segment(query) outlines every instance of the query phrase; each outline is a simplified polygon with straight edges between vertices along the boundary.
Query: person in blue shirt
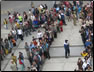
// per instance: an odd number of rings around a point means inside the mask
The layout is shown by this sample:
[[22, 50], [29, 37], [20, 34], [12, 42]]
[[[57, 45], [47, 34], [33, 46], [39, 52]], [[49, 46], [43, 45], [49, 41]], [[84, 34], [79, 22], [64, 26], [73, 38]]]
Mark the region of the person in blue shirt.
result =
[[91, 40], [86, 40], [85, 44], [85, 48], [92, 44], [90, 41]]
[[30, 50], [33, 50], [31, 49], [36, 47], [34, 45], [32, 41], [30, 44]]
[[61, 12], [61, 20], [62, 20], [64, 25], [67, 25], [65, 20], [65, 16], [63, 12]]
[[79, 15], [81, 11], [81, 7], [79, 5], [77, 12], [77, 19], [79, 19]]
[[70, 56], [70, 52], [68, 40], [65, 40], [64, 44], [65, 54], [65, 58], [69, 58], [67, 57]]

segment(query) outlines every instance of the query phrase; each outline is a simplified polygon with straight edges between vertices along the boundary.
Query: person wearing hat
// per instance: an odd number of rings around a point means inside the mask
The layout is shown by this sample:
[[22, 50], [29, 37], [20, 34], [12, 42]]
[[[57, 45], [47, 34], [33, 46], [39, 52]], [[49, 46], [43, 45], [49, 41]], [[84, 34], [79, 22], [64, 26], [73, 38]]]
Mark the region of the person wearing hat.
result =
[[68, 40], [65, 40], [64, 44], [65, 52], [65, 58], [69, 58], [67, 57], [70, 56], [70, 52]]

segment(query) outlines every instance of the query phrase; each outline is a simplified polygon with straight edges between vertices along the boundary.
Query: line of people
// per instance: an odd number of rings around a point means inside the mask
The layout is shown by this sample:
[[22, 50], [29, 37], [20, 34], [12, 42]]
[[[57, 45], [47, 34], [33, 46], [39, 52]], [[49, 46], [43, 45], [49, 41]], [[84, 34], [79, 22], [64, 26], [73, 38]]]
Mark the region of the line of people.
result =
[[92, 4], [92, 0], [90, 4], [89, 5], [89, 3], [83, 7], [83, 8], [81, 12], [81, 17], [80, 17], [82, 21], [81, 22], [81, 30], [79, 31], [81, 35], [82, 41], [84, 45], [84, 49], [85, 48], [83, 52], [81, 52], [81, 55], [83, 58], [84, 59], [78, 58], [77, 66], [78, 64], [78, 70], [74, 70], [77, 71], [91, 71], [91, 70], [93, 66], [92, 65], [93, 51], [93, 16], [92, 18], [93, 6], [91, 4]]
[[[63, 30], [62, 28], [63, 22], [58, 19], [55, 19], [55, 21], [52, 17], [52, 16], [46, 18], [45, 13], [46, 15], [46, 12], [41, 14], [43, 17], [40, 18], [42, 18], [39, 22], [40, 25], [42, 26], [39, 26], [45, 28], [45, 32], [44, 36], [41, 32], [42, 31], [38, 31], [37, 38], [39, 39], [39, 43], [37, 43], [36, 38], [33, 37], [33, 39], [31, 43], [30, 42], [30, 47], [29, 47], [28, 46], [27, 42], [25, 43], [25, 47], [27, 54], [28, 57], [31, 65], [31, 70], [38, 71], [40, 70], [40, 65], [43, 64], [44, 59], [44, 55], [45, 57], [50, 59], [49, 50], [50, 44], [51, 46], [53, 39], [54, 41], [54, 37], [57, 38], [57, 32], [62, 32]], [[23, 28], [23, 25], [21, 25], [22, 23], [20, 25], [20, 21], [19, 24], [16, 20], [16, 27], [18, 34], [18, 35], [22, 41], [23, 39], [23, 32], [21, 28]], [[12, 70], [18, 70], [19, 68], [18, 69], [16, 61], [17, 61], [16, 55], [15, 57], [13, 53], [12, 56], [12, 61], [11, 59], [12, 67], [11, 65]], [[21, 66], [21, 71], [25, 71], [24, 70], [25, 67], [23, 58], [22, 59], [19, 55], [19, 63]], [[27, 21], [23, 24], [27, 24], [27, 23], [29, 24], [33, 24], [32, 20], [33, 21], [37, 19], [33, 13], [33, 17], [32, 15], [32, 13], [30, 18], [32, 18], [28, 20], [30, 21]], [[33, 27], [32, 29], [34, 29], [34, 28], [33, 25], [30, 26]], [[15, 35], [14, 37], [16, 39], [17, 39]], [[13, 32], [14, 33], [16, 31], [13, 31]], [[21, 52], [18, 53], [22, 54]], [[15, 30], [13, 28], [11, 29]], [[30, 67], [27, 68], [30, 69]], [[26, 20], [25, 18], [24, 21]], [[42, 24], [45, 23], [44, 25]], [[52, 18], [52, 22], [51, 20]], [[27, 33], [26, 31], [25, 33]], [[10, 34], [9, 36], [11, 36]], [[38, 44], [38, 48], [37, 46]], [[29, 50], [28, 48], [30, 48]], [[23, 57], [25, 56], [21, 56]], [[14, 60], [13, 58], [14, 56]], [[42, 56], [42, 60], [41, 58]], [[53, 13], [53, 10], [52, 11]], [[30, 15], [30, 12], [29, 13]], [[47, 24], [48, 23], [50, 24]]]

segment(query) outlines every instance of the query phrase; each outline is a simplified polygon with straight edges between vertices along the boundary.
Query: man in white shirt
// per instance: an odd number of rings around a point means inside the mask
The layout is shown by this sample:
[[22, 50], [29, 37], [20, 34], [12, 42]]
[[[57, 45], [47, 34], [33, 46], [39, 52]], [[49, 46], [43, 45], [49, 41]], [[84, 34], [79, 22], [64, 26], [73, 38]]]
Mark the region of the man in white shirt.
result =
[[19, 27], [17, 31], [17, 32], [20, 39], [23, 40], [23, 33], [21, 29]]
[[40, 41], [42, 39], [43, 33], [39, 30], [37, 34], [37, 37]]
[[16, 30], [12, 28], [11, 32], [15, 40], [17, 40], [17, 35]]

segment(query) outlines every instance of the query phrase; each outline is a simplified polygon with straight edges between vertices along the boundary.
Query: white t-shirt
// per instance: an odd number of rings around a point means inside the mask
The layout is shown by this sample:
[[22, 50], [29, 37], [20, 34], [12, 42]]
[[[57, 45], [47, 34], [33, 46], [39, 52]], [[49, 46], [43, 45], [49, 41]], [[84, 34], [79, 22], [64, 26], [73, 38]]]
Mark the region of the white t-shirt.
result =
[[87, 66], [87, 63], [85, 61], [82, 66], [82, 67], [84, 71]]
[[37, 38], [41, 38], [43, 36], [42, 32], [38, 33], [37, 34]]
[[33, 15], [31, 15], [31, 20], [34, 21], [35, 20], [35, 16]]
[[89, 7], [90, 7], [90, 3], [89, 5], [86, 6]]
[[40, 42], [38, 40], [38, 46], [40, 46]]
[[68, 41], [66, 44], [64, 41], [64, 45], [69, 45]]
[[29, 14], [31, 14], [31, 11], [29, 11]]
[[43, 9], [43, 7], [44, 6], [40, 5], [40, 8]]
[[61, 20], [61, 15], [60, 14], [58, 15]]
[[85, 27], [83, 28], [86, 28], [86, 24], [85, 24], [81, 26]]
[[86, 25], [89, 26], [90, 22], [91, 21], [86, 21]]
[[13, 15], [9, 15], [10, 18], [13, 18]]
[[16, 31], [14, 30], [11, 31], [13, 32], [11, 33], [16, 34]]
[[91, 24], [93, 24], [93, 21], [91, 20], [88, 22]]
[[88, 64], [90, 65], [90, 58], [88, 58], [87, 63]]
[[20, 29], [17, 31], [19, 36], [20, 35], [22, 34], [22, 30]]

